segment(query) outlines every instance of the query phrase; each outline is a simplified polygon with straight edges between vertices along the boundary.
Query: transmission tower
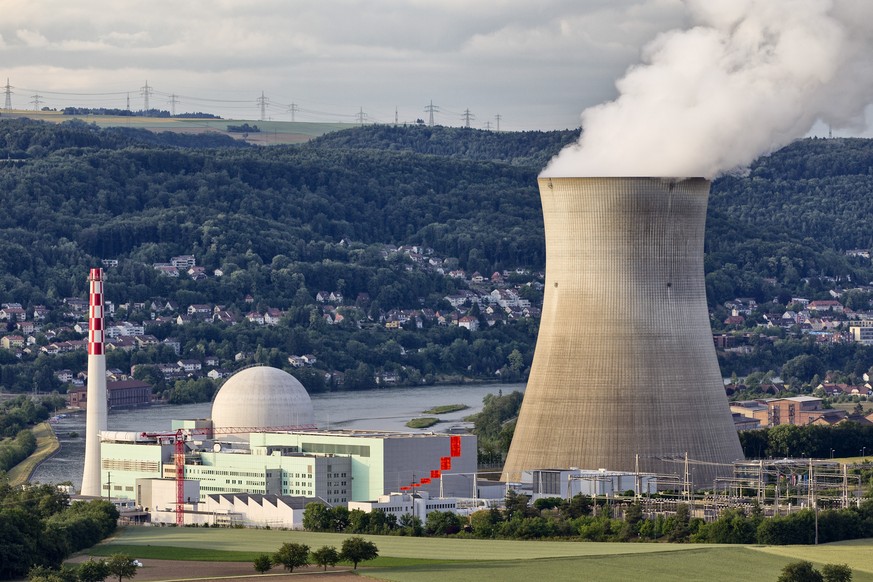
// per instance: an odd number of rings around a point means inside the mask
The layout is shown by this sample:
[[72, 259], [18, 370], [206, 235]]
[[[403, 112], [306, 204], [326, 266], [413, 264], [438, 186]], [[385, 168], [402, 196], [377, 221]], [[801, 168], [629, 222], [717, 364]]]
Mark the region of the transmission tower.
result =
[[434, 105], [431, 100], [429, 105], [425, 106], [425, 112], [429, 112], [429, 124], [428, 122], [429, 127], [434, 127], [434, 112], [439, 112], [439, 107]]
[[12, 106], [11, 100], [12, 92], [12, 88], [13, 88], [10, 84], [8, 77], [7, 82], [5, 86], [5, 102], [4, 109], [11, 112]]
[[265, 97], [263, 90], [261, 96], [256, 100], [260, 108], [260, 121], [266, 121], [266, 106], [269, 100], [269, 99]]
[[492, 130], [491, 129], [491, 123], [490, 121], [486, 121], [485, 124], [485, 129], [488, 131]]
[[149, 100], [150, 96], [153, 92], [153, 90], [148, 84], [147, 79], [145, 84], [140, 90], [142, 96], [144, 100], [144, 113], [147, 117], [149, 115], [150, 107]]
[[294, 103], [292, 103], [289, 108], [289, 110], [291, 114], [291, 121], [294, 122], [295, 120], [295, 113], [299, 110], [299, 106]]
[[356, 118], [360, 125], [363, 125], [366, 118], [366, 114], [363, 112], [363, 108], [361, 107], [359, 111], [356, 115]]
[[30, 101], [34, 106], [33, 110], [36, 111], [40, 110], [39, 109], [39, 105], [43, 103], [41, 100], [42, 96], [38, 94], [34, 94], [32, 100]]
[[176, 105], [178, 102], [178, 98], [176, 94], [171, 94], [169, 101], [169, 102], [171, 106], [171, 114], [174, 118], [176, 114]]
[[496, 132], [500, 133], [500, 122], [502, 118], [502, 115], [498, 114], [496, 116], [495, 114], [496, 124]]
[[471, 127], [470, 123], [471, 119], [475, 119], [475, 115], [470, 112], [469, 108], [465, 110], [465, 111], [462, 115], [465, 124], [465, 128], [469, 128]]
[[129, 91], [126, 96], [126, 109], [129, 113], [130, 109], [130, 96]]
[[397, 106], [395, 106], [395, 116], [394, 125], [397, 126], [399, 125], [399, 111]]

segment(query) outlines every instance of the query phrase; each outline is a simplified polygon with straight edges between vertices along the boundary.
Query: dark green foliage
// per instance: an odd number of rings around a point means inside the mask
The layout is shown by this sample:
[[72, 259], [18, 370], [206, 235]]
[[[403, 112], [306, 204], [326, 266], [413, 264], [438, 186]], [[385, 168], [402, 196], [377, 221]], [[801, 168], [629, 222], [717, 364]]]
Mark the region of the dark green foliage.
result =
[[340, 556], [342, 560], [353, 563], [355, 571], [359, 562], [372, 560], [378, 557], [378, 550], [375, 544], [360, 537], [355, 536], [344, 540], [341, 547]]
[[272, 555], [272, 560], [274, 564], [283, 566], [288, 572], [293, 572], [295, 567], [302, 567], [309, 564], [309, 546], [304, 544], [296, 543], [285, 543]]
[[117, 578], [118, 582], [122, 582], [124, 578], [132, 579], [137, 573], [137, 567], [132, 557], [125, 554], [112, 554], [107, 561], [107, 568], [109, 575]]
[[428, 514], [424, 532], [430, 535], [435, 535], [439, 536], [456, 534], [461, 530], [462, 526], [461, 519], [456, 513], [449, 511], [445, 512], [433, 511]]
[[499, 395], [489, 394], [485, 396], [483, 410], [474, 416], [474, 424], [473, 433], [477, 435], [480, 463], [498, 463], [503, 461], [508, 451], [514, 433], [515, 421], [518, 415], [523, 397], [522, 393], [518, 391], [505, 395]]
[[324, 546], [313, 551], [311, 556], [312, 562], [323, 567], [326, 572], [327, 566], [335, 566], [340, 560], [340, 555], [336, 548], [332, 546]]
[[779, 425], [764, 429], [739, 432], [741, 445], [746, 458], [787, 457], [830, 458], [832, 450], [835, 457], [849, 457], [859, 455], [863, 447], [873, 451], [873, 427], [851, 422], [845, 422], [833, 426], [811, 425], [804, 426], [788, 425]]
[[77, 576], [79, 582], [101, 582], [107, 578], [110, 574], [107, 562], [104, 559], [96, 560], [91, 559], [78, 565]]
[[36, 439], [30, 429], [24, 429], [17, 434], [15, 438], [0, 442], [0, 472], [7, 471], [28, 457], [35, 451], [37, 446]]
[[79, 502], [67, 507], [68, 497], [52, 485], [32, 485], [12, 489], [5, 480], [0, 480], [0, 580], [24, 576], [34, 565], [49, 568], [58, 568], [63, 560], [73, 552], [93, 545], [114, 531], [118, 513], [113, 505], [105, 501]]
[[782, 570], [777, 582], [823, 582], [822, 574], [814, 568], [812, 563], [807, 561], [800, 561], [787, 564]]
[[853, 575], [852, 569], [847, 564], [826, 564], [821, 568], [821, 572], [824, 582], [851, 582]]
[[253, 564], [254, 568], [258, 573], [263, 574], [267, 572], [272, 569], [273, 563], [271, 557], [267, 554], [260, 554], [254, 559]]

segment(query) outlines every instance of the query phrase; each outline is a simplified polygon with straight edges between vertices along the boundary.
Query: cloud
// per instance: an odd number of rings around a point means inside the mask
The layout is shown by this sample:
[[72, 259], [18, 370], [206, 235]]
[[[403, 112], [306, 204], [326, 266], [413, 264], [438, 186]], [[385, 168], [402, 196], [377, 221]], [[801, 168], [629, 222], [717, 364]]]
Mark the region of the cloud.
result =
[[545, 170], [545, 176], [713, 176], [741, 167], [807, 133], [819, 118], [843, 125], [862, 122], [873, 90], [873, 69], [868, 58], [873, 50], [873, 21], [866, 0], [687, 0], [694, 26], [663, 33], [644, 49], [642, 64], [631, 68], [617, 84], [620, 95], [613, 101], [586, 109], [582, 115], [583, 134], [578, 144], [563, 151]]
[[30, 48], [42, 48], [46, 47], [50, 44], [47, 38], [38, 32], [26, 29], [21, 29], [16, 32], [17, 38]]

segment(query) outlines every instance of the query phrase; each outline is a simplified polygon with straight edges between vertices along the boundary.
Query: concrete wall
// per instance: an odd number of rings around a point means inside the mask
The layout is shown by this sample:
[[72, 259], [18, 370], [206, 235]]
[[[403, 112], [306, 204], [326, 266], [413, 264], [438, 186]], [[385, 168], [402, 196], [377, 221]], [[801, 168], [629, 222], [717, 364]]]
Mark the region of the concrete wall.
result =
[[[709, 183], [702, 179], [666, 180], [647, 178], [560, 178], [539, 180], [545, 227], [547, 260], [544, 305], [535, 355], [515, 435], [504, 470], [503, 480], [518, 481], [523, 470], [550, 467], [590, 467], [633, 472], [636, 454], [640, 454], [640, 471], [681, 473], [682, 464], [657, 459], [673, 455], [726, 464], [743, 457], [724, 392], [710, 329], [703, 274], [703, 241]], [[699, 485], [710, 484], [719, 471], [712, 465], [695, 465], [693, 479]]]

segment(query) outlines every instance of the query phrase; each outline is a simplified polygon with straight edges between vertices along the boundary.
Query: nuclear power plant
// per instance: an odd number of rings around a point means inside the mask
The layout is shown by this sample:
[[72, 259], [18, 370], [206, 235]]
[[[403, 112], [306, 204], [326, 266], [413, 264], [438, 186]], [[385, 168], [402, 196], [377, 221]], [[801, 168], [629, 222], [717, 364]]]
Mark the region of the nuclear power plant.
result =
[[103, 273], [101, 268], [92, 268], [89, 275], [89, 320], [87, 381], [86, 446], [81, 494], [87, 496], [101, 496], [101, 461], [100, 432], [107, 430], [106, 364], [104, 350], [104, 318]]
[[703, 249], [709, 182], [701, 178], [539, 178], [544, 220], [547, 256], [544, 304], [532, 369], [502, 479], [519, 482], [523, 471], [545, 468], [579, 468], [682, 474], [684, 455], [693, 460], [689, 476], [696, 486], [710, 486], [716, 476], [730, 472], [729, 464], [743, 456], [728, 407], [711, 334], [704, 284]]

